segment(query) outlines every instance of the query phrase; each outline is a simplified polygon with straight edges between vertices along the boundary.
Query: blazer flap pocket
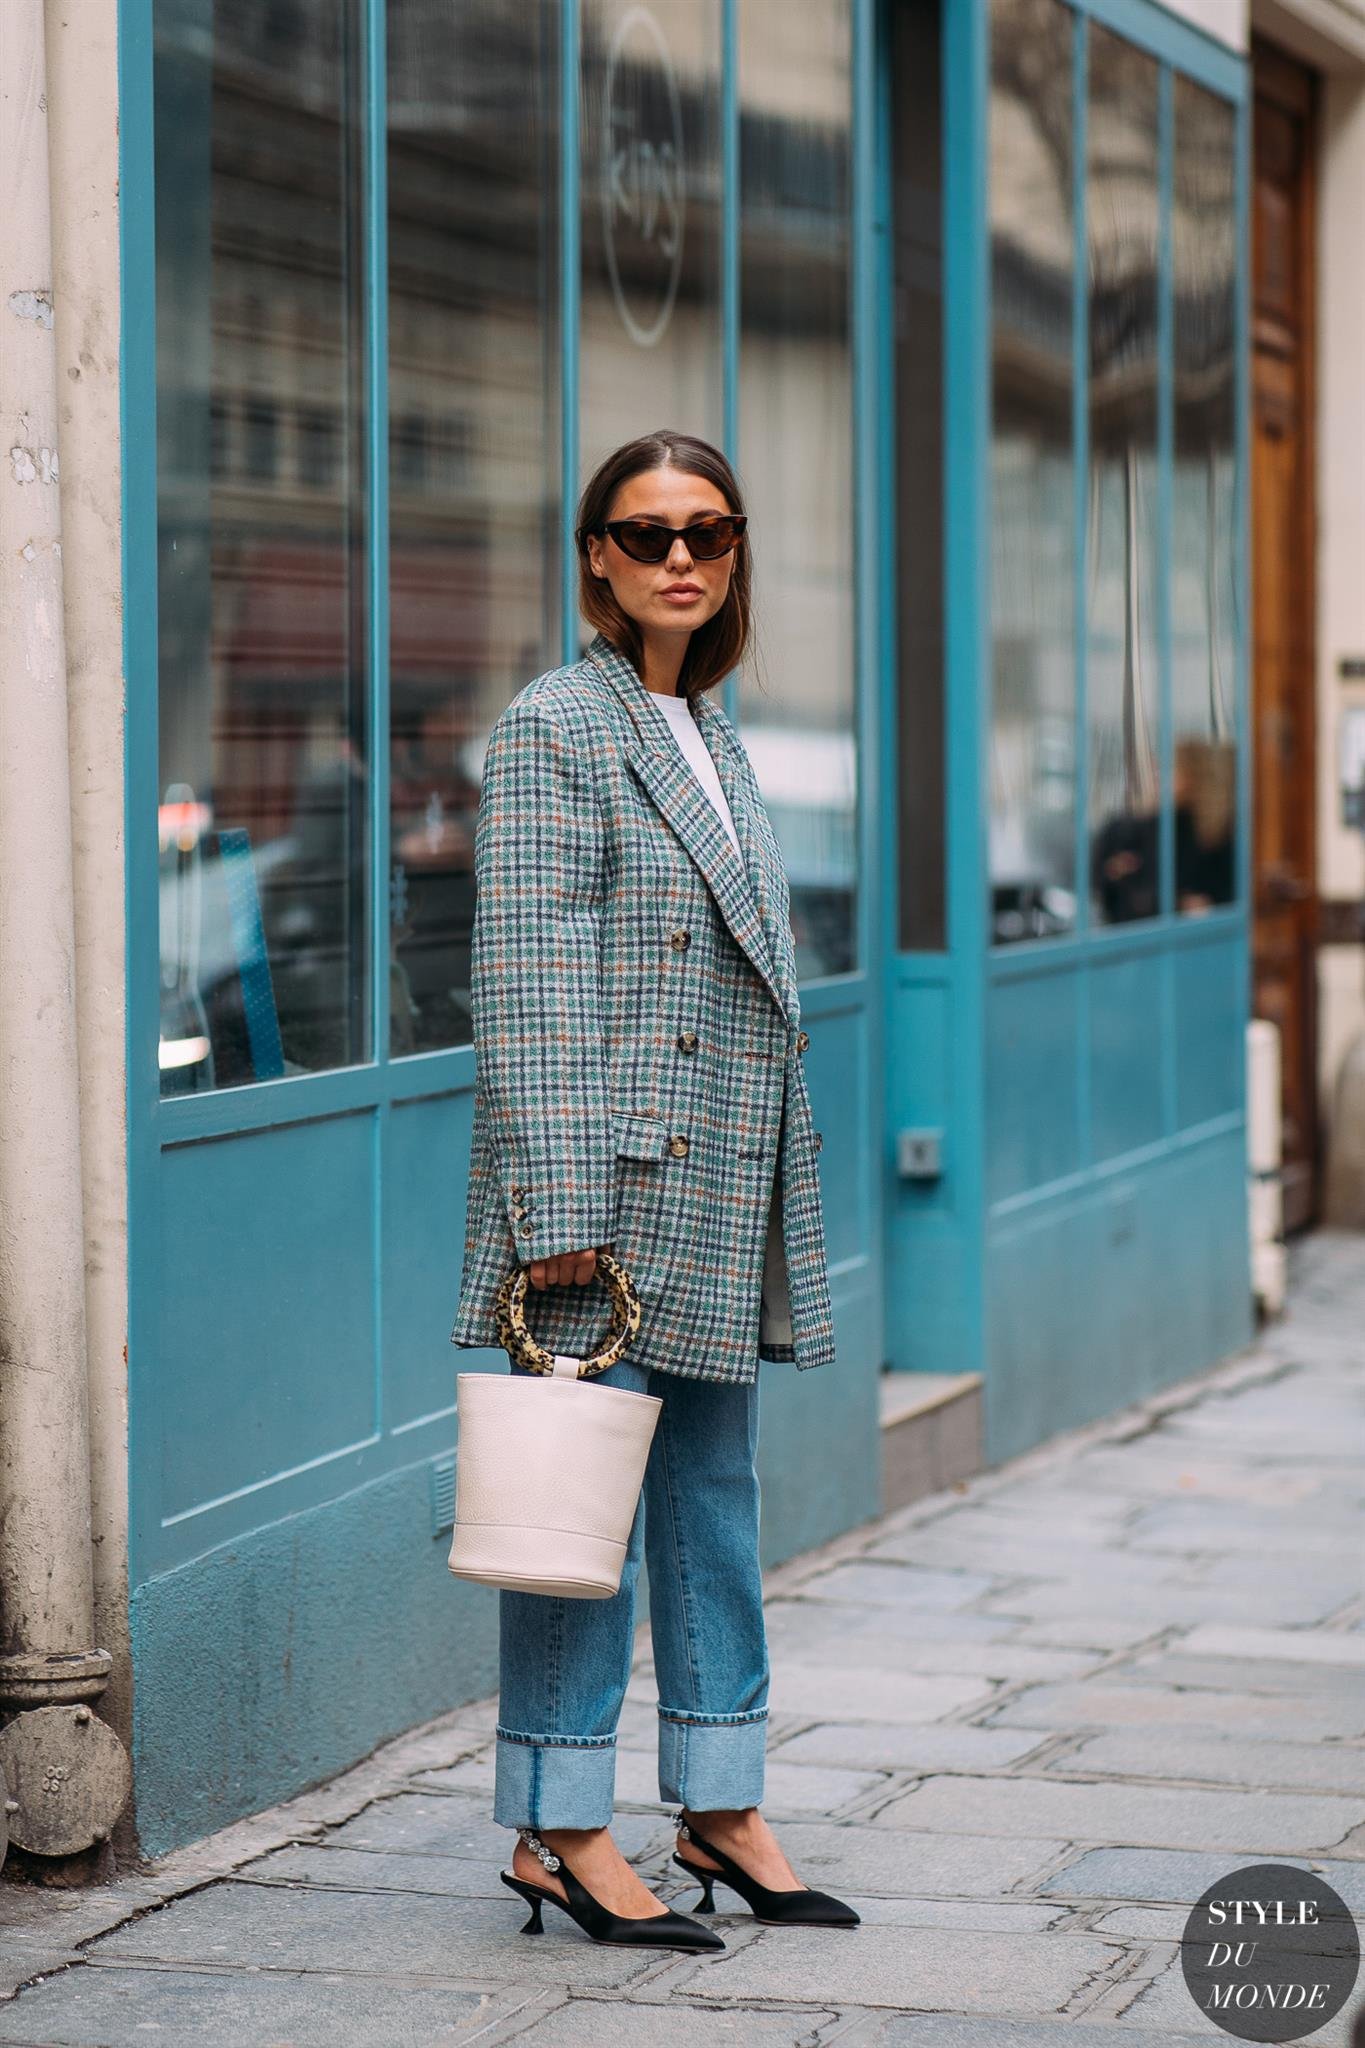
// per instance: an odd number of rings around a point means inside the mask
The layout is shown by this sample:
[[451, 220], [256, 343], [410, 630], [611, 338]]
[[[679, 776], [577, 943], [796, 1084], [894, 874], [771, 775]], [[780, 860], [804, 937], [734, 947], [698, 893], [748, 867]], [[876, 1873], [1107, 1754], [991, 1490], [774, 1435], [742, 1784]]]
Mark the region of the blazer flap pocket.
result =
[[641, 1159], [652, 1160], [662, 1157], [667, 1146], [668, 1134], [661, 1119], [640, 1113], [614, 1109], [612, 1115], [615, 1134], [615, 1147], [617, 1155]]

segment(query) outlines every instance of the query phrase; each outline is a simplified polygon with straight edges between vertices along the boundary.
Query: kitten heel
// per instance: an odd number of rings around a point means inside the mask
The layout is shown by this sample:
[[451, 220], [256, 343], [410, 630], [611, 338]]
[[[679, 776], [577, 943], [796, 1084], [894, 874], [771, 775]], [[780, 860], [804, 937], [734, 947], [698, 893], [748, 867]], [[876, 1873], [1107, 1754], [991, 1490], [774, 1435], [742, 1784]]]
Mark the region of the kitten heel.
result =
[[543, 1935], [544, 1931], [542, 1914], [543, 1896], [534, 1886], [503, 1871], [503, 1881], [520, 1894], [531, 1906], [531, 1916], [519, 1931], [528, 1935]]

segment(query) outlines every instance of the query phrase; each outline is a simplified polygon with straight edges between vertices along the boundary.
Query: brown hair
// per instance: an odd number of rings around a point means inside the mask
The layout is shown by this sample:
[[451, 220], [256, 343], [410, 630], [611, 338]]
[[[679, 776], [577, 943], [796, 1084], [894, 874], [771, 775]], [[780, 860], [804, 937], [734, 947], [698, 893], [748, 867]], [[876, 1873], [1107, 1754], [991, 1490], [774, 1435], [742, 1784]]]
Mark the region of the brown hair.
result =
[[[593, 574], [586, 544], [587, 536], [601, 532], [619, 488], [638, 474], [670, 467], [704, 479], [717, 486], [732, 513], [746, 511], [738, 481], [726, 456], [705, 439], [662, 428], [621, 445], [600, 464], [583, 491], [577, 509], [575, 528], [579, 570], [579, 609], [584, 619], [598, 630], [642, 673], [644, 643], [637, 623], [622, 611], [608, 583]], [[726, 599], [716, 614], [691, 633], [679, 676], [679, 693], [695, 697], [713, 688], [734, 669], [749, 649], [752, 630], [751, 566], [747, 535], [737, 545]]]

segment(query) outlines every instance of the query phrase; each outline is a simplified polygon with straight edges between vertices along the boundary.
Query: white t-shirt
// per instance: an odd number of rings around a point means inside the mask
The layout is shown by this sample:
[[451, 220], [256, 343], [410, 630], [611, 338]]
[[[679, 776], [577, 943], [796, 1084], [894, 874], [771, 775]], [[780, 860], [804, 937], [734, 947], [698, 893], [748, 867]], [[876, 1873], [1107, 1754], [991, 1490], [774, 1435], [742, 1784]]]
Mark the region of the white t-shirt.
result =
[[713, 760], [685, 697], [650, 691], [650, 700], [659, 710], [721, 821], [737, 854], [742, 858], [740, 844], [730, 809]]

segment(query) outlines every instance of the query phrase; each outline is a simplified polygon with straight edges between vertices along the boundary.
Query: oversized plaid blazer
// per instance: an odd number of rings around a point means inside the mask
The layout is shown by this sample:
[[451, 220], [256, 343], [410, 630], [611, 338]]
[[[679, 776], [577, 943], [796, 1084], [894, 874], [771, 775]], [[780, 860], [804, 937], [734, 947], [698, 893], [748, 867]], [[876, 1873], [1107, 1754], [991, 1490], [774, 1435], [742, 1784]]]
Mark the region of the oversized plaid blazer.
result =
[[[743, 862], [632, 664], [599, 632], [581, 659], [527, 683], [493, 725], [485, 758], [475, 837], [476, 902], [471, 983], [476, 1073], [463, 1272], [452, 1342], [469, 1348], [497, 1345], [493, 1299], [514, 1264], [607, 1244], [631, 1274], [643, 1307], [631, 1359], [688, 1377], [748, 1384], [761, 1356], [813, 1367], [835, 1357], [815, 1132], [805, 1077], [788, 887], [781, 851], [737, 730], [709, 694], [692, 706], [734, 817]], [[549, 1350], [586, 1357], [606, 1335], [608, 1305], [600, 1284], [527, 1288], [527, 1322]], [[780, 1199], [793, 1341], [779, 1344], [759, 1324], [769, 1199]]]

